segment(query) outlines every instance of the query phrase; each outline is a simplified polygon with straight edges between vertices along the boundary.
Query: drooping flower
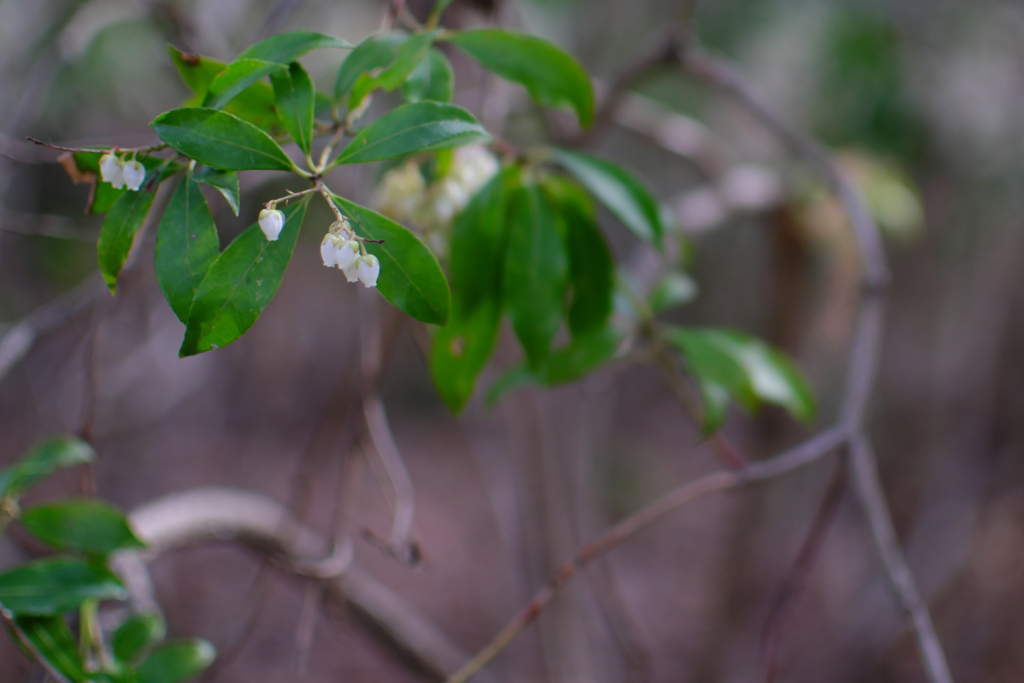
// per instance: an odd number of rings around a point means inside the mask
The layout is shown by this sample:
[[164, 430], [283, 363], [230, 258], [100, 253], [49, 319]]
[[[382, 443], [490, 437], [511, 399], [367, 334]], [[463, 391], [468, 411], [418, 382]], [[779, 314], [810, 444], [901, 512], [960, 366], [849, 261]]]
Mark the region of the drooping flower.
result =
[[116, 189], [121, 189], [125, 186], [124, 169], [124, 162], [114, 154], [108, 153], [101, 156], [99, 164], [102, 180], [109, 183]]
[[284, 214], [278, 210], [265, 208], [260, 212], [258, 221], [259, 226], [269, 241], [276, 241], [279, 237], [284, 225], [285, 219]]
[[335, 258], [337, 267], [343, 270], [345, 270], [353, 266], [359, 257], [360, 251], [359, 243], [354, 239], [344, 240], [338, 237], [338, 246], [336, 247]]
[[339, 237], [331, 233], [327, 233], [322, 241], [320, 250], [324, 266], [329, 267], [334, 267], [337, 263], [337, 253]]
[[128, 189], [132, 191], [137, 191], [141, 188], [146, 176], [146, 169], [138, 160], [132, 160], [125, 163], [123, 169], [123, 180]]
[[366, 288], [376, 287], [380, 269], [380, 265], [378, 260], [373, 254], [359, 257], [356, 263], [356, 269], [358, 278]]

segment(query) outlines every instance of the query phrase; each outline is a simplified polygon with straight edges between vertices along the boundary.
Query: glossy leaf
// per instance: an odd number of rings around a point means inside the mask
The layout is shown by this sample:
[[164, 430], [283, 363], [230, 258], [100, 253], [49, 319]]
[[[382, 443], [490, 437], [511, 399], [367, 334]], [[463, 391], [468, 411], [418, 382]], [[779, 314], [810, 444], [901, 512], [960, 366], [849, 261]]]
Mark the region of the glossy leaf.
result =
[[143, 543], [135, 536], [122, 512], [114, 506], [96, 499], [80, 499], [35, 506], [24, 510], [19, 520], [29, 532], [54, 549], [90, 554], [107, 555], [117, 550], [144, 547]]
[[192, 174], [192, 179], [196, 182], [209, 185], [218, 190], [228, 203], [233, 213], [238, 216], [240, 208], [240, 190], [238, 176], [235, 171], [225, 171], [204, 166], [201, 169]]
[[83, 683], [88, 680], [75, 639], [63, 618], [55, 616], [49, 617], [21, 617], [14, 620], [12, 626], [19, 639], [36, 655], [42, 658], [51, 670], [57, 673], [71, 683]]
[[202, 106], [217, 109], [222, 108], [237, 95], [250, 86], [265, 77], [281, 70], [285, 70], [287, 66], [282, 64], [255, 59], [238, 59], [231, 63], [211, 81]]
[[136, 237], [144, 222], [152, 205], [155, 193], [144, 191], [137, 192], [125, 192], [111, 208], [104, 220], [97, 244], [98, 259], [101, 272], [106, 283], [113, 294], [116, 290], [117, 278], [127, 259]]
[[430, 369], [435, 385], [445, 404], [453, 413], [459, 413], [472, 397], [478, 377], [488, 362], [494, 350], [499, 335], [502, 310], [499, 301], [491, 299], [483, 302], [471, 311], [454, 311], [447, 326], [436, 331], [432, 341], [430, 357]]
[[40, 480], [60, 469], [64, 469], [91, 462], [95, 459], [95, 452], [89, 444], [76, 437], [68, 436], [58, 436], [38, 442], [14, 465], [4, 470], [0, 470], [0, 497], [16, 497]]
[[[185, 53], [173, 47], [169, 47], [171, 59], [183, 81], [197, 95], [186, 103], [186, 106], [197, 106], [203, 103], [214, 79], [227, 68], [228, 64], [207, 57]], [[270, 86], [263, 82], [256, 82], [239, 92], [223, 109], [265, 130], [269, 130], [279, 123], [275, 108], [274, 98]]]
[[350, 93], [348, 107], [353, 108], [359, 105], [366, 95], [377, 89], [390, 92], [402, 85], [426, 58], [434, 39], [435, 32], [429, 31], [412, 35], [399, 46], [394, 59], [388, 66], [375, 75], [364, 73], [355, 82]]
[[488, 140], [489, 135], [470, 113], [456, 106], [432, 102], [418, 102], [401, 106], [381, 117], [360, 131], [335, 161], [333, 165], [360, 163], [390, 159], [415, 152], [426, 152]]
[[107, 570], [80, 560], [67, 558], [48, 558], [17, 567], [0, 574], [0, 607], [17, 617], [26, 616], [53, 616], [74, 610], [87, 600], [122, 600], [127, 598], [127, 591], [116, 576]]
[[365, 244], [367, 251], [376, 256], [380, 263], [380, 272], [377, 287], [382, 296], [399, 309], [417, 320], [433, 324], [444, 325], [448, 322], [451, 306], [451, 296], [448, 283], [433, 253], [410, 231], [383, 215], [339, 197], [334, 197], [335, 203], [352, 222], [359, 236], [384, 242]]
[[148, 613], [132, 615], [121, 624], [114, 633], [111, 640], [111, 646], [113, 654], [118, 661], [124, 663], [133, 663], [145, 650], [165, 637], [166, 629], [164, 621], [161, 616], [157, 614]]
[[420, 64], [403, 85], [402, 92], [404, 99], [409, 102], [416, 102], [424, 100], [443, 102], [450, 102], [453, 96], [454, 88], [454, 74], [450, 63], [444, 53], [435, 48], [430, 50], [428, 56]]
[[200, 284], [190, 310], [185, 336], [179, 355], [188, 356], [225, 346], [235, 340], [252, 326], [277, 291], [293, 252], [308, 201], [304, 200], [282, 208], [287, 220], [277, 241], [268, 241], [257, 223], [240, 233], [211, 266]]
[[660, 208], [657, 201], [640, 180], [620, 166], [608, 161], [580, 153], [557, 149], [552, 151], [555, 161], [576, 178], [583, 186], [630, 230], [642, 240], [656, 245], [661, 243], [663, 232]]
[[554, 206], [554, 213], [565, 223], [566, 249], [569, 256], [569, 276], [572, 292], [567, 318], [568, 326], [573, 336], [585, 335], [604, 328], [611, 314], [614, 285], [614, 266], [611, 251], [597, 223], [594, 207], [588, 196], [573, 184], [559, 179], [551, 178], [546, 181], [544, 187]]
[[213, 645], [207, 641], [199, 639], [187, 639], [167, 643], [155, 649], [136, 667], [137, 683], [181, 683], [197, 676], [207, 669], [216, 659], [216, 651]]
[[285, 128], [304, 154], [309, 155], [312, 145], [315, 100], [315, 90], [311, 79], [299, 63], [293, 62], [286, 70], [271, 74], [271, 79], [280, 118]]
[[266, 170], [291, 170], [295, 166], [277, 143], [265, 132], [253, 125], [225, 112], [204, 108], [182, 108], [169, 111], [156, 118], [151, 125], [161, 139], [176, 150], [189, 157], [214, 168], [229, 170], [259, 169]]
[[479, 305], [489, 300], [500, 300], [503, 283], [503, 275], [507, 229], [507, 192], [518, 180], [519, 168], [510, 167], [501, 172], [480, 189], [454, 221], [450, 246], [450, 262], [454, 307], [465, 312], [470, 312]]
[[594, 112], [594, 94], [588, 74], [575, 59], [551, 43], [538, 37], [497, 29], [475, 29], [449, 34], [446, 38], [468, 53], [485, 67], [506, 79], [523, 85], [537, 102], [543, 105], [574, 108], [582, 127], [590, 126]]
[[326, 48], [348, 49], [352, 47], [348, 42], [337, 38], [314, 32], [300, 31], [293, 31], [272, 36], [252, 45], [239, 55], [237, 59], [253, 59], [287, 65], [308, 53], [315, 50]]
[[563, 241], [559, 233], [555, 209], [537, 186], [532, 184], [512, 189], [509, 193], [509, 233], [505, 261], [503, 293], [507, 310], [514, 330], [525, 352], [529, 366], [535, 370], [539, 369], [547, 357], [556, 333], [563, 319], [563, 310], [568, 274], [568, 260]]
[[651, 294], [648, 305], [653, 313], [658, 313], [691, 302], [696, 298], [698, 291], [697, 283], [686, 273], [676, 271], [668, 273], [654, 289]]
[[155, 270], [159, 285], [176, 316], [183, 322], [187, 323], [193, 300], [203, 279], [220, 254], [220, 244], [213, 217], [197, 184], [188, 173], [182, 180], [168, 205], [158, 229], [155, 250]]
[[395, 61], [401, 46], [407, 39], [407, 35], [400, 33], [389, 33], [380, 35], [373, 35], [360, 42], [342, 63], [337, 77], [335, 87], [335, 98], [340, 99], [348, 95], [358, 79], [365, 74], [371, 74], [377, 70], [387, 67]]

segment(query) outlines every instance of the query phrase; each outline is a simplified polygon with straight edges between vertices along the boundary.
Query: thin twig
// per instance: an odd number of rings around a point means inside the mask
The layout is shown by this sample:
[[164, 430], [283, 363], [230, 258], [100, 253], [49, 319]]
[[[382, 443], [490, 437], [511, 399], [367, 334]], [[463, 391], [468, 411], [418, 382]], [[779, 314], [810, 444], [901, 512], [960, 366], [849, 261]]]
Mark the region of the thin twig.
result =
[[67, 152], [78, 153], [96, 153], [108, 151], [113, 151], [120, 154], [147, 153], [160, 151], [169, 147], [167, 143], [161, 143], [147, 146], [130, 148], [108, 147], [89, 148], [67, 147], [40, 140], [30, 137], [26, 137], [26, 139], [38, 145]]

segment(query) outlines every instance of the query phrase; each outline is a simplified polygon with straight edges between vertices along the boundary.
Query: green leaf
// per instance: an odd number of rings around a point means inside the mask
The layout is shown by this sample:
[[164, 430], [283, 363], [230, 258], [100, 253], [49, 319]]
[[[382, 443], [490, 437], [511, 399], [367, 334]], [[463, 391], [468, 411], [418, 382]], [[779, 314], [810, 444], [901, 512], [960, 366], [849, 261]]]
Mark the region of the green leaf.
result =
[[583, 186], [630, 230], [642, 240], [657, 245], [661, 243], [663, 232], [660, 208], [657, 201], [640, 180], [618, 165], [592, 156], [555, 148], [552, 153], [556, 162], [575, 177]]
[[123, 600], [127, 598], [127, 591], [116, 576], [104, 568], [75, 559], [65, 558], [48, 558], [17, 567], [0, 575], [0, 607], [15, 617], [28, 616], [53, 616], [74, 610], [87, 600]]
[[335, 83], [335, 98], [339, 100], [348, 95], [358, 79], [364, 74], [369, 74], [378, 69], [383, 69], [394, 62], [401, 46], [409, 37], [403, 33], [388, 33], [368, 37], [359, 44], [342, 63]]
[[144, 547], [143, 543], [135, 536], [122, 512], [112, 505], [96, 499], [77, 499], [36, 506], [23, 510], [20, 520], [29, 532], [51, 547], [60, 550], [99, 555], [107, 555], [117, 550]]
[[430, 358], [430, 369], [435, 385], [448, 408], [454, 413], [460, 413], [473, 394], [477, 379], [493, 353], [500, 329], [501, 311], [500, 300], [488, 299], [469, 312], [454, 310], [447, 327], [439, 328], [433, 337]]
[[237, 59], [253, 59], [287, 65], [295, 61], [300, 57], [312, 51], [325, 48], [349, 49], [353, 47], [346, 41], [319, 33], [303, 31], [293, 31], [272, 36], [249, 47], [239, 55]]
[[360, 131], [334, 162], [333, 165], [361, 163], [390, 159], [416, 152], [433, 151], [491, 139], [486, 131], [470, 113], [456, 106], [432, 102], [418, 102], [401, 106], [381, 117]]
[[592, 123], [594, 112], [594, 94], [588, 74], [575, 59], [548, 41], [537, 37], [498, 29], [475, 29], [448, 34], [444, 37], [468, 53], [486, 68], [508, 80], [522, 84], [536, 101], [542, 105], [574, 108], [582, 126], [587, 127]]
[[450, 102], [453, 96], [454, 86], [454, 74], [450, 63], [445, 55], [439, 50], [435, 48], [430, 50], [427, 59], [423, 60], [403, 85], [402, 92], [404, 99], [409, 102], [416, 102], [424, 100], [443, 102]]
[[691, 302], [696, 298], [698, 291], [697, 283], [686, 273], [678, 271], [674, 271], [667, 274], [652, 292], [648, 304], [654, 314]]
[[573, 184], [557, 178], [549, 178], [544, 182], [544, 187], [555, 208], [554, 212], [564, 222], [566, 229], [566, 249], [569, 256], [569, 275], [572, 292], [567, 318], [569, 329], [574, 336], [585, 335], [604, 328], [611, 314], [614, 288], [614, 267], [611, 251], [597, 223], [593, 205], [588, 196]]
[[294, 164], [275, 141], [265, 132], [253, 125], [225, 112], [212, 109], [191, 107], [172, 110], [157, 117], [151, 124], [160, 138], [176, 150], [189, 157], [214, 168], [229, 170], [259, 169], [264, 170], [294, 170]]
[[132, 615], [121, 624], [114, 633], [111, 642], [112, 650], [115, 657], [119, 662], [128, 664], [136, 661], [145, 650], [165, 637], [166, 627], [163, 619], [159, 614], [148, 613]]
[[197, 182], [209, 185], [218, 190], [228, 203], [233, 212], [237, 217], [240, 209], [240, 192], [238, 176], [235, 171], [224, 171], [204, 166], [201, 169], [192, 174], [192, 179]]
[[563, 318], [563, 305], [567, 283], [568, 267], [564, 244], [558, 229], [557, 216], [548, 199], [535, 184], [512, 189], [509, 193], [509, 233], [506, 253], [503, 290], [506, 307], [514, 330], [525, 352], [529, 366], [536, 371], [547, 358], [552, 343]]
[[210, 267], [199, 286], [190, 311], [184, 340], [179, 354], [183, 357], [225, 346], [239, 337], [252, 326], [277, 291], [293, 252], [308, 201], [304, 199], [283, 209], [286, 221], [278, 240], [269, 242], [257, 224], [250, 226], [237, 237]]
[[237, 59], [226, 67], [210, 84], [202, 105], [219, 110], [244, 90], [264, 77], [287, 68], [286, 65], [254, 59]]
[[172, 309], [181, 321], [187, 323], [192, 303], [203, 279], [220, 254], [219, 240], [213, 217], [197, 184], [188, 173], [181, 181], [162, 218], [157, 234], [155, 250], [155, 269], [158, 283]]
[[468, 313], [487, 301], [501, 299], [507, 228], [507, 192], [518, 180], [520, 170], [516, 167], [509, 167], [494, 177], [473, 197], [465, 208], [455, 219], [450, 244], [450, 263], [453, 294], [453, 307]]
[[271, 81], [276, 99], [278, 112], [283, 125], [305, 155], [309, 155], [312, 145], [315, 99], [315, 89], [309, 76], [298, 62], [293, 62], [286, 71], [271, 74]]
[[415, 319], [432, 324], [444, 325], [448, 322], [451, 306], [451, 295], [447, 281], [433, 253], [410, 231], [388, 218], [371, 210], [336, 196], [334, 201], [344, 214], [351, 220], [360, 236], [373, 240], [383, 240], [383, 243], [365, 243], [367, 251], [377, 257], [380, 263], [380, 272], [377, 288], [390, 303]]
[[116, 290], [117, 278], [128, 256], [138, 232], [142, 226], [151, 207], [155, 193], [144, 191], [125, 193], [118, 199], [105, 218], [97, 244], [97, 248], [100, 270], [107, 285], [113, 294]]
[[[240, 92], [223, 109], [265, 130], [269, 130], [279, 124], [273, 94], [269, 85], [262, 82], [255, 82]], [[197, 94], [188, 102], [188, 106], [199, 105], [203, 103], [214, 79], [227, 68], [227, 64], [210, 58], [186, 53], [169, 46], [172, 61], [185, 84]]]
[[95, 459], [95, 452], [89, 444], [76, 437], [68, 436], [60, 436], [47, 439], [37, 443], [14, 465], [0, 472], [0, 497], [15, 497], [39, 481], [55, 471], [91, 462]]
[[186, 639], [167, 643], [155, 649], [151, 653], [136, 669], [138, 683], [181, 683], [199, 675], [211, 665], [216, 657], [216, 651], [213, 645], [207, 641], [199, 639]]
[[390, 92], [401, 86], [427, 57], [435, 36], [435, 30], [412, 35], [400, 45], [392, 63], [375, 75], [365, 73], [359, 76], [352, 88], [348, 103], [350, 109], [357, 107], [368, 94], [377, 89]]
[[75, 640], [65, 621], [60, 617], [23, 617], [13, 620], [12, 626], [17, 636], [34, 654], [42, 658], [50, 668], [72, 683], [84, 683], [88, 678]]

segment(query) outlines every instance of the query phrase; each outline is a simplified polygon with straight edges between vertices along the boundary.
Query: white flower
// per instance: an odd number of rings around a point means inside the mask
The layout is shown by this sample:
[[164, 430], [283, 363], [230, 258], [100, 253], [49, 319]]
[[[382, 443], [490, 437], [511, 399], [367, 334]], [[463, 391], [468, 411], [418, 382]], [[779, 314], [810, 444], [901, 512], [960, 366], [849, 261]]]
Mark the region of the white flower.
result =
[[116, 189], [121, 189], [125, 186], [124, 171], [124, 162], [114, 154], [110, 153], [101, 156], [99, 164], [102, 180], [109, 183]]
[[340, 238], [336, 235], [329, 233], [323, 239], [320, 250], [324, 266], [331, 267], [337, 265], [337, 258], [338, 242]]
[[284, 225], [285, 219], [283, 213], [278, 210], [264, 208], [259, 215], [259, 226], [269, 241], [276, 241], [279, 237]]
[[355, 259], [347, 268], [342, 269], [345, 276], [348, 282], [355, 282], [359, 279], [358, 276], [358, 263], [359, 259]]
[[358, 279], [362, 282], [365, 287], [370, 288], [376, 286], [380, 268], [379, 262], [375, 256], [371, 254], [363, 256], [358, 259], [355, 266]]
[[140, 162], [136, 160], [125, 162], [123, 170], [123, 176], [124, 182], [128, 189], [132, 191], [138, 191], [141, 187], [144, 181], [146, 174], [146, 169]]
[[351, 268], [355, 263], [359, 257], [360, 253], [359, 243], [355, 240], [343, 240], [337, 237], [335, 256], [335, 260], [337, 267], [343, 270]]
[[381, 180], [374, 202], [382, 213], [396, 220], [402, 221], [411, 218], [421, 204], [426, 190], [426, 184], [416, 164], [412, 162], [408, 162], [385, 173]]

